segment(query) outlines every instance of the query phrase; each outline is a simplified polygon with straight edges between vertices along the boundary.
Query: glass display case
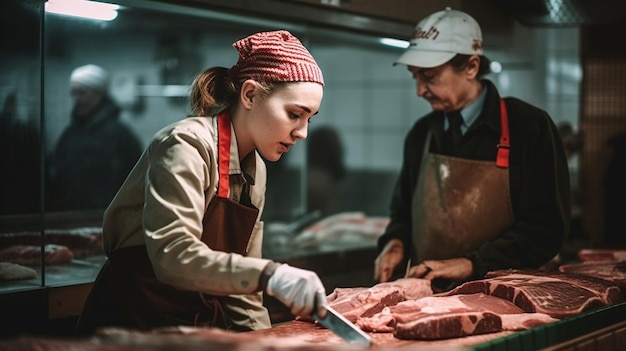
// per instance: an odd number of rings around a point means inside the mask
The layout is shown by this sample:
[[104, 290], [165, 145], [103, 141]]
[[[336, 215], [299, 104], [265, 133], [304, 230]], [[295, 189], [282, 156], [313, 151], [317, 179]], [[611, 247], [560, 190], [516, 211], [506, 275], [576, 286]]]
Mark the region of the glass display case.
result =
[[[111, 8], [88, 10], [86, 14], [61, 14], [65, 1], [7, 0], [2, 3], [2, 30], [14, 34], [2, 36], [0, 66], [0, 118], [4, 158], [2, 166], [2, 205], [0, 209], [0, 294], [52, 287], [92, 283], [103, 262], [101, 218], [103, 211], [152, 135], [161, 128], [189, 114], [187, 98], [190, 83], [202, 69], [213, 66], [231, 67], [238, 59], [231, 43], [256, 31], [286, 29], [298, 36], [310, 50], [324, 71], [326, 80], [325, 95], [320, 112], [312, 121], [309, 130], [310, 139], [296, 144], [279, 162], [268, 162], [268, 187], [263, 219], [267, 223], [265, 256], [287, 258], [278, 248], [297, 231], [313, 221], [343, 213], [360, 218], [385, 217], [393, 183], [400, 164], [402, 136], [411, 120], [404, 111], [425, 109], [416, 105], [407, 71], [391, 66], [400, 49], [382, 46], [379, 36], [307, 23], [296, 17], [239, 15], [236, 11], [215, 10], [210, 6], [192, 7], [157, 1], [121, 1]], [[72, 87], [71, 78], [107, 87], [111, 115], [97, 114], [99, 120], [83, 120], [80, 116], [81, 102], [90, 94]], [[76, 10], [88, 5], [112, 5], [101, 2], [70, 2], [66, 9]], [[116, 134], [106, 134], [108, 119], [115, 121]], [[320, 248], [307, 245], [303, 250], [309, 253]], [[96, 18], [85, 16], [102, 13], [107, 16]], [[308, 152], [309, 143], [318, 152]], [[374, 247], [373, 238], [364, 244]]]

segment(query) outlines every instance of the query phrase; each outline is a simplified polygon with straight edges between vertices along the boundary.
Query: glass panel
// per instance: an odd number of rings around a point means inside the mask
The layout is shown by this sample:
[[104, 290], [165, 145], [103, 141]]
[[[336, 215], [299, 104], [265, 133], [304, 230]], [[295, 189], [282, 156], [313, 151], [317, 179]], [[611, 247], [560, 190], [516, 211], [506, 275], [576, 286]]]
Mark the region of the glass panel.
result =
[[[332, 185], [315, 188], [311, 181], [324, 179], [317, 170], [306, 172], [308, 157], [312, 163], [317, 157], [307, 154], [307, 142], [299, 142], [277, 163], [268, 162], [268, 187], [263, 218], [266, 222], [266, 235], [271, 243], [272, 227], [298, 229], [316, 219], [343, 212], [359, 212], [374, 216], [386, 216], [390, 194], [401, 160], [402, 137], [412, 119], [406, 111], [426, 112], [424, 106], [416, 106], [412, 83], [406, 70], [391, 66], [399, 51], [380, 45], [376, 37], [261, 18], [255, 18], [172, 5], [122, 1], [114, 20], [105, 21], [45, 13], [43, 66], [39, 63], [37, 52], [24, 59], [20, 47], [11, 54], [13, 65], [2, 65], [3, 76], [12, 77], [24, 88], [19, 98], [29, 100], [21, 107], [38, 121], [40, 67], [44, 67], [44, 123], [40, 129], [46, 175], [27, 182], [30, 191], [45, 183], [43, 202], [37, 198], [24, 203], [35, 206], [29, 220], [31, 232], [41, 245], [41, 221], [45, 223], [46, 246], [42, 248], [47, 262], [42, 286], [54, 286], [92, 281], [105, 259], [101, 246], [102, 234], [101, 223], [103, 211], [142, 150], [157, 130], [188, 115], [187, 95], [189, 86], [196, 74], [205, 68], [215, 66], [231, 67], [238, 57], [231, 43], [256, 31], [286, 29], [298, 36], [311, 51], [324, 71], [326, 82], [324, 102], [309, 129], [311, 145], [315, 143], [316, 135], [325, 128], [336, 134], [341, 152], [336, 161], [343, 170]], [[119, 111], [108, 116], [102, 111], [82, 119], [77, 101], [99, 100], [96, 92], [89, 90], [89, 86], [107, 87], [104, 100], [109, 101], [109, 110]], [[331, 203], [328, 210], [307, 200], [315, 201], [312, 195], [321, 195], [322, 201]], [[87, 86], [72, 86], [70, 79], [72, 75]], [[9, 78], [3, 79], [3, 99], [7, 95]], [[17, 231], [15, 224], [8, 224], [9, 232]], [[26, 158], [42, 160], [38, 155]], [[398, 110], [389, 113], [388, 107]]]
[[[150, 3], [149, 7], [121, 5], [114, 20], [107, 21], [65, 16], [48, 12], [45, 16], [46, 144], [48, 150], [46, 166], [46, 235], [68, 250], [58, 252], [58, 260], [47, 265], [46, 285], [76, 284], [93, 280], [105, 259], [102, 249], [102, 213], [154, 133], [165, 126], [187, 116], [189, 110], [187, 100], [189, 86], [195, 76], [206, 67], [217, 66], [229, 67], [236, 62], [237, 54], [232, 47], [233, 42], [253, 32], [271, 27], [295, 28], [291, 25], [180, 7]], [[293, 205], [290, 209], [297, 208], [302, 201], [300, 187], [303, 162], [301, 149], [290, 152], [295, 155], [289, 164], [293, 169], [293, 176], [282, 186], [294, 190], [289, 197]]]
[[8, 291], [41, 287], [43, 277], [41, 269], [42, 218], [40, 214], [42, 145], [40, 109], [41, 103], [40, 36], [40, 1], [4, 0], [0, 5], [0, 47], [2, 53], [0, 57], [0, 149], [2, 153], [2, 160], [0, 164], [0, 291]]

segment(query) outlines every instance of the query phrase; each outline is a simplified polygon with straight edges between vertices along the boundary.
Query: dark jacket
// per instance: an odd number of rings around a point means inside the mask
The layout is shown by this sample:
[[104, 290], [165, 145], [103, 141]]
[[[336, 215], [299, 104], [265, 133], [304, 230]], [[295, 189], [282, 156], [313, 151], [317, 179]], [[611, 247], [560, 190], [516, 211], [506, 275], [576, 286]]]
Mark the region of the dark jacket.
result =
[[141, 141], [119, 120], [120, 109], [108, 98], [93, 115], [83, 121], [73, 117], [71, 123], [62, 133], [50, 162], [49, 174], [50, 180], [48, 190], [49, 194], [48, 199], [49, 210], [91, 209], [104, 209], [108, 204], [138, 159], [142, 151]]
[[[474, 279], [481, 278], [490, 270], [513, 268], [537, 268], [553, 258], [559, 251], [569, 229], [570, 217], [570, 192], [568, 167], [563, 148], [556, 126], [546, 112], [515, 98], [506, 98], [510, 133], [510, 189], [501, 189], [510, 193], [515, 223], [495, 239], [485, 243], [476, 250], [465, 255], [474, 263]], [[411, 227], [412, 199], [416, 185], [425, 141], [428, 131], [433, 130], [429, 152], [440, 153], [443, 130], [443, 113], [433, 111], [417, 121], [405, 138], [403, 165], [392, 197], [390, 222], [384, 234], [378, 239], [379, 250], [392, 238], [403, 240], [407, 258], [411, 245]], [[477, 160], [495, 161], [500, 134], [500, 118], [499, 95], [493, 83], [485, 79], [483, 83], [487, 90], [487, 96], [481, 113], [463, 136], [458, 157]]]

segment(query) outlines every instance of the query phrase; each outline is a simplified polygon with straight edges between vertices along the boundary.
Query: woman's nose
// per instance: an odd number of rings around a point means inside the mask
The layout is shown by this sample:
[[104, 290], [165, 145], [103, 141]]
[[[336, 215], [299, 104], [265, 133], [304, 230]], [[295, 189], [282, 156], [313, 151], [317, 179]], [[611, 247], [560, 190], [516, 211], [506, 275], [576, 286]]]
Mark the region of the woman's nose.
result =
[[293, 132], [293, 136], [299, 139], [306, 139], [308, 134], [308, 122], [305, 122], [304, 124], [297, 127]]

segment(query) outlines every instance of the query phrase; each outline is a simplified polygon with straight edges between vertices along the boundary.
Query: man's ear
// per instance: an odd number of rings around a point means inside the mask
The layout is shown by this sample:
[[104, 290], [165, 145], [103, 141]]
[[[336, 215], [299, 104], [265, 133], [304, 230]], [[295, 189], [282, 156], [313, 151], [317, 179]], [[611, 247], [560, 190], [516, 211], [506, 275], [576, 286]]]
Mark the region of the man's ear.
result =
[[467, 63], [467, 75], [468, 73], [470, 79], [474, 79], [477, 76], [480, 69], [480, 57], [476, 55], [472, 55], [469, 59]]
[[246, 80], [242, 85], [239, 98], [240, 98], [240, 102], [243, 107], [247, 109], [252, 109], [253, 100], [256, 94], [257, 88], [257, 83], [253, 80]]

